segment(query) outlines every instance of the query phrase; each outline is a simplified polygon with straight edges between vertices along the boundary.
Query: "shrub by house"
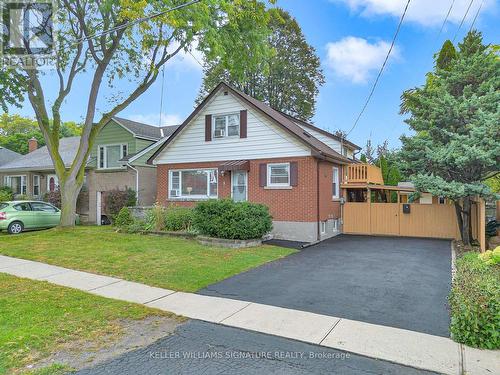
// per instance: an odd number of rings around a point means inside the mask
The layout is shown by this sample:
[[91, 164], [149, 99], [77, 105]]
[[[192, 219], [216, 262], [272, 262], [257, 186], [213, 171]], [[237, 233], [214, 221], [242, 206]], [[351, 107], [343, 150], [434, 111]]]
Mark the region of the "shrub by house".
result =
[[267, 206], [248, 202], [235, 202], [229, 199], [223, 199], [221, 200], [210, 200], [201, 202], [194, 208], [193, 225], [201, 234], [212, 237], [228, 239], [236, 239], [243, 240], [260, 238], [272, 230], [272, 219]]
[[487, 258], [470, 251], [457, 261], [457, 272], [453, 284], [450, 296], [451, 318], [451, 324], [450, 329], [454, 340], [470, 346], [487, 349], [500, 349], [500, 264], [496, 264], [492, 261], [493, 257]]

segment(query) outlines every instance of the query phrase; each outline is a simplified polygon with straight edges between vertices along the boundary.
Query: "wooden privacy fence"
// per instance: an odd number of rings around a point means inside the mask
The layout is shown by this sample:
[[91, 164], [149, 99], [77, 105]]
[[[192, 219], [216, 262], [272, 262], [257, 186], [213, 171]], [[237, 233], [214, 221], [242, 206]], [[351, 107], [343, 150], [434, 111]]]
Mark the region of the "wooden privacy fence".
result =
[[[343, 207], [343, 232], [351, 234], [385, 235], [455, 239], [460, 239], [460, 232], [458, 227], [454, 205], [448, 204], [428, 204], [410, 203], [410, 213], [403, 213], [403, 203], [346, 202]], [[473, 237], [479, 241], [483, 252], [486, 246], [485, 239], [485, 204], [483, 200], [478, 200], [472, 204], [472, 225]]]

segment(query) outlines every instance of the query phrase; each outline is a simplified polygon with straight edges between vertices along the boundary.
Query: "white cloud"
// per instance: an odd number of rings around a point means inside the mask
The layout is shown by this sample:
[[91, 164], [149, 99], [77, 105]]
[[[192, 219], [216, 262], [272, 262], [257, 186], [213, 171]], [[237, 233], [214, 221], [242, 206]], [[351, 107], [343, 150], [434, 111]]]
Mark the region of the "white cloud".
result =
[[[385, 41], [378, 41], [372, 44], [365, 39], [351, 36], [348, 36], [336, 42], [328, 43], [326, 47], [327, 51], [327, 58], [326, 65], [334, 71], [339, 76], [350, 80], [354, 83], [365, 83], [368, 79], [372, 72], [378, 70], [381, 66], [390, 47], [390, 43]], [[395, 46], [392, 51], [389, 60], [399, 57], [398, 48]]]
[[[202, 53], [197, 49], [198, 45], [198, 41], [195, 39], [187, 49], [188, 50], [182, 49], [172, 58], [164, 65], [166, 69], [172, 68], [178, 71], [185, 71], [194, 70], [199, 72], [203, 72], [204, 58]], [[152, 55], [152, 51], [150, 51], [143, 56], [143, 62], [147, 67], [151, 63]], [[167, 49], [169, 53], [173, 53], [179, 46], [179, 42], [174, 40], [168, 47]]]
[[[409, 6], [407, 14], [405, 19], [426, 26], [440, 26], [444, 20], [451, 4], [451, 0], [413, 0]], [[370, 17], [384, 15], [388, 15], [396, 17], [400, 17], [406, 4], [406, 0], [330, 0], [333, 2], [340, 2], [345, 4], [354, 12], [359, 13], [363, 16]], [[471, 0], [455, 0], [452, 10], [447, 22], [458, 24], [464, 15]], [[475, 1], [471, 7], [467, 17], [467, 21], [471, 22], [482, 1]], [[494, 6], [496, 0], [485, 0], [481, 8], [481, 12]]]
[[[198, 41], [194, 40], [189, 47], [187, 51], [183, 49], [177, 53], [171, 61], [167, 62], [166, 66], [167, 68], [172, 67], [179, 69], [202, 71], [203, 70], [202, 65], [204, 65], [204, 57], [202, 53], [197, 49]], [[180, 45], [176, 42], [174, 42], [169, 50], [173, 51]]]
[[[160, 121], [160, 114], [158, 113], [155, 114], [151, 113], [149, 114], [137, 114], [128, 116], [129, 120], [135, 121], [154, 126], [158, 126]], [[163, 113], [161, 117], [161, 126], [178, 125], [182, 123], [182, 119], [180, 115], [174, 114], [169, 114]]]

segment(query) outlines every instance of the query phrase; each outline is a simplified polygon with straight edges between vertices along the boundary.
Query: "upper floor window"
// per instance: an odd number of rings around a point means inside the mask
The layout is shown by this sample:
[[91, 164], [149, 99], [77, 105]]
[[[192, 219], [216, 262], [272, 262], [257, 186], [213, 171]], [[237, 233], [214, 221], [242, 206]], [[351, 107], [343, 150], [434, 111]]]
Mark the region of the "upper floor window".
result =
[[337, 167], [333, 167], [332, 189], [332, 197], [334, 198], [338, 198], [340, 197], [339, 186], [340, 181], [339, 180], [339, 168]]
[[169, 198], [191, 198], [196, 199], [217, 198], [217, 191], [218, 187], [217, 180], [217, 169], [195, 169], [191, 170], [170, 170], [169, 175]]
[[119, 168], [123, 167], [123, 163], [119, 161], [119, 160], [128, 155], [128, 149], [127, 144], [117, 144], [113, 145], [104, 145], [98, 146], [98, 169], [106, 169]]
[[236, 136], [234, 137], [240, 137], [240, 113], [233, 113], [235, 114], [217, 115], [213, 117], [213, 139]]
[[290, 163], [275, 163], [273, 164], [268, 164], [267, 167], [268, 168], [267, 175], [268, 177], [267, 186], [290, 186]]

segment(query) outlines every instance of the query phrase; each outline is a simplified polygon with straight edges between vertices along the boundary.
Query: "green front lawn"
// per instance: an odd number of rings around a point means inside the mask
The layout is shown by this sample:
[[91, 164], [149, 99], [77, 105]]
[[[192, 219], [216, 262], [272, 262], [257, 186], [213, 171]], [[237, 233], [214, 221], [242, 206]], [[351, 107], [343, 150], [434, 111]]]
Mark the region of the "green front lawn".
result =
[[[153, 315], [167, 315], [166, 313], [141, 306], [100, 297], [68, 288], [52, 285], [46, 282], [34, 281], [15, 277], [0, 273], [0, 374], [20, 372], [26, 365], [35, 363], [49, 354], [68, 343], [75, 340], [94, 341], [98, 338], [105, 336], [110, 338], [121, 335], [122, 330], [118, 320], [125, 319], [137, 320]], [[53, 373], [61, 367], [56, 365], [42, 373]], [[2, 241], [7, 238], [2, 235]]]
[[15, 236], [2, 235], [0, 241], [0, 254], [44, 262], [51, 264], [125, 279], [163, 288], [192, 292], [229, 277], [268, 262], [292, 254], [295, 250], [272, 246], [263, 246], [239, 250], [204, 246], [192, 240], [163, 236], [159, 237], [133, 234], [116, 233], [111, 227], [98, 227], [85, 226], [72, 229], [54, 229], [46, 231], [30, 232]]

